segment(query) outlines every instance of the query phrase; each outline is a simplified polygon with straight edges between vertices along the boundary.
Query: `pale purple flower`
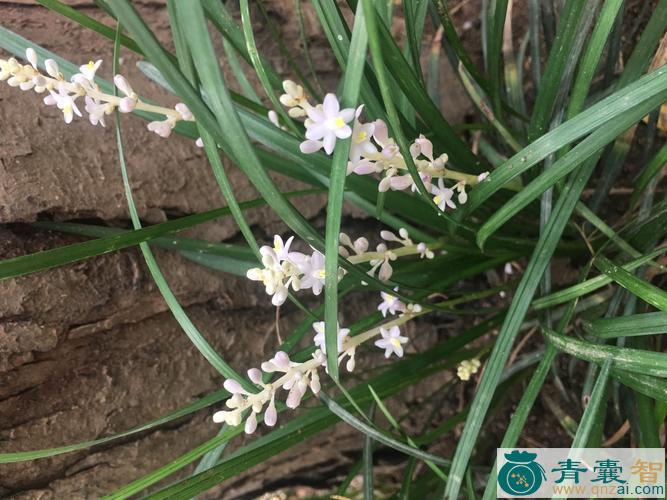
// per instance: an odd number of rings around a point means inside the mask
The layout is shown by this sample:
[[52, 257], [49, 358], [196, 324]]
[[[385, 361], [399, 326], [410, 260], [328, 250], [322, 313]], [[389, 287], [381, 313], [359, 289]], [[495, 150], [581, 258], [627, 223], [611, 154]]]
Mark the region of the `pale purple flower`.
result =
[[422, 133], [414, 142], [410, 147], [410, 153], [415, 160], [420, 154], [426, 157], [432, 162], [434, 161], [433, 154], [433, 146], [430, 140], [428, 140]]
[[402, 190], [406, 189], [414, 183], [410, 174], [403, 175], [385, 176], [379, 184], [378, 189], [379, 192], [385, 192], [389, 190]]
[[394, 315], [398, 312], [404, 312], [406, 308], [405, 304], [397, 297], [391, 294], [381, 291], [380, 293], [382, 300], [381, 304], [376, 308], [382, 313], [383, 317], [386, 317], [387, 313]]

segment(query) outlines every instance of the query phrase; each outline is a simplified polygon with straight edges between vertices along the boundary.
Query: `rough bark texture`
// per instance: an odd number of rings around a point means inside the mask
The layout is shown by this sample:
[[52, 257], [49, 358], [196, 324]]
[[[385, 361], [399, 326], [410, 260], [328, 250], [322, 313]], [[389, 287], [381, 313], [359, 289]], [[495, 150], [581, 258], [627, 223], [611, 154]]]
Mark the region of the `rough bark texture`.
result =
[[[5, 452], [52, 447], [114, 434], [163, 415], [219, 388], [221, 380], [181, 332], [148, 274], [140, 252], [131, 248], [42, 273], [0, 282], [0, 451]], [[82, 239], [38, 230], [25, 224], [39, 219], [84, 220], [126, 225], [127, 217], [112, 128], [94, 128], [84, 119], [65, 127], [57, 110], [44, 107], [36, 95], [0, 84], [0, 257], [7, 258], [65, 245]], [[0, 465], [0, 495], [21, 498], [89, 498], [109, 492], [167, 462], [217, 433], [208, 409], [167, 426], [99, 448], [37, 461]], [[261, 288], [243, 279], [217, 274], [168, 252], [157, 250], [158, 261], [183, 306], [212, 344], [239, 370], [254, 365], [271, 353], [276, 344], [273, 313]], [[147, 224], [218, 207], [224, 203], [204, 156], [191, 142], [175, 135], [166, 141], [147, 131], [141, 119], [126, 116], [123, 121], [130, 175], [140, 215]], [[313, 445], [300, 447], [255, 471], [209, 494], [213, 497], [237, 497], [280, 482], [280, 478], [293, 477], [296, 484], [319, 484], [312, 477], [329, 477], [359, 450], [359, 438], [340, 425]], [[73, 61], [105, 58], [101, 77], [110, 78], [111, 43], [30, 2], [14, 2], [0, 6], [0, 24]], [[305, 5], [307, 28], [318, 72], [331, 89], [335, 88], [335, 65], [309, 5]], [[134, 65], [138, 57], [125, 51], [122, 70], [139, 93], [161, 103], [174, 104], [173, 98], [143, 77]], [[269, 7], [291, 48], [299, 45], [292, 2], [271, 1]], [[139, 8], [160, 39], [169, 42], [169, 21], [162, 2], [139, 2]], [[224, 219], [200, 227], [188, 234], [218, 242], [238, 236], [233, 221]], [[284, 227], [270, 208], [247, 212], [260, 240]], [[257, 15], [256, 31], [261, 49], [287, 76], [289, 69]], [[230, 165], [229, 177], [241, 201], [257, 197], [248, 180]], [[312, 219], [320, 214], [326, 200], [321, 197], [295, 203], [305, 216]], [[445, 110], [457, 122], [468, 109], [460, 107], [462, 100], [449, 90]], [[90, 16], [105, 18], [87, 2], [69, 2]], [[294, 323], [300, 315], [283, 313], [282, 329]], [[455, 76], [443, 65], [443, 83], [450, 88]], [[279, 178], [281, 187], [295, 189], [296, 183]]]

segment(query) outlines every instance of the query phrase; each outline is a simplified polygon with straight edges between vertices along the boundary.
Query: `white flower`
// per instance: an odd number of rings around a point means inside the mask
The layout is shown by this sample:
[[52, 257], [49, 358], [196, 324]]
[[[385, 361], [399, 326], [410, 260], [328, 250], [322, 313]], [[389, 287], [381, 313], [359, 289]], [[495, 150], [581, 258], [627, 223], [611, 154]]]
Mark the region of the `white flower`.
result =
[[79, 69], [81, 73], [85, 78], [93, 83], [96, 72], [99, 68], [103, 60], [98, 60], [94, 63], [92, 60], [85, 64], [80, 66]]
[[204, 143], [202, 138], [200, 137], [198, 137], [195, 142], [195, 145], [200, 148], [202, 148], [204, 147]]
[[402, 312], [406, 310], [405, 304], [397, 297], [385, 292], [381, 291], [380, 293], [382, 300], [381, 304], [376, 308], [382, 312], [383, 317], [386, 317], [387, 313], [394, 315], [398, 312]]
[[[312, 325], [316, 333], [314, 337], [314, 344], [322, 350], [326, 355], [325, 326], [325, 322], [317, 322]], [[339, 353], [343, 352], [343, 347], [345, 339], [349, 336], [350, 330], [346, 328], [341, 329], [339, 324], [337, 322], [337, 348]]]
[[490, 172], [486, 171], [488, 172], [484, 172], [478, 175], [477, 178], [478, 183], [480, 183], [488, 178], [490, 174]]
[[375, 124], [371, 123], [362, 124], [358, 118], [363, 109], [363, 104], [357, 108], [355, 115], [354, 125], [352, 133], [352, 138], [349, 155], [349, 161], [356, 162], [365, 154], [377, 153], [377, 149], [371, 140], [374, 132]]
[[278, 260], [281, 261], [288, 259], [290, 254], [289, 249], [294, 239], [294, 236], [289, 237], [285, 243], [280, 236], [275, 234], [274, 239], [274, 245], [273, 249]]
[[305, 123], [306, 127], [306, 139], [313, 141], [317, 141], [322, 140], [324, 149], [327, 154], [332, 154], [337, 139], [344, 139], [350, 137], [352, 131], [348, 123], [353, 120], [355, 112], [354, 108], [348, 108], [341, 110], [338, 100], [334, 94], [329, 93], [325, 96], [322, 106], [313, 107], [307, 108], [308, 119]]
[[513, 266], [511, 262], [507, 262], [504, 266], [504, 273], [507, 275], [511, 275], [514, 273], [513, 268]]
[[455, 191], [449, 188], [445, 187], [444, 182], [441, 177], [438, 181], [438, 186], [432, 186], [432, 194], [434, 195], [433, 202], [437, 205], [440, 210], [445, 211], [446, 207], [449, 207], [455, 210], [456, 206], [452, 199]]
[[380, 333], [383, 337], [373, 343], [378, 347], [385, 350], [385, 358], [389, 358], [392, 353], [399, 357], [402, 357], [404, 352], [402, 344], [408, 343], [408, 338], [400, 335], [400, 330], [398, 326], [393, 326], [388, 330], [380, 326]]
[[287, 107], [292, 107], [299, 106], [301, 101], [304, 97], [304, 92], [303, 87], [290, 80], [284, 80], [283, 83], [283, 87], [285, 94], [281, 95], [279, 99], [282, 104]]
[[74, 113], [81, 118], [82, 115], [75, 103], [77, 96], [75, 95], [70, 95], [63, 85], [60, 85], [57, 93], [50, 91], [50, 98], [47, 103], [47, 99], [45, 99], [45, 103], [49, 104], [55, 104], [62, 112], [66, 123], [68, 124], [72, 122]]
[[457, 374], [458, 378], [464, 381], [469, 380], [472, 375], [478, 372], [481, 365], [480, 361], [477, 359], [470, 360], [465, 360], [461, 362], [458, 366], [457, 370]]
[[106, 111], [107, 103], [101, 103], [97, 100], [87, 95], [85, 97], [85, 109], [89, 116], [89, 120], [92, 125], [97, 125], [98, 123], [105, 127], [105, 122], [104, 118]]
[[275, 306], [279, 306], [283, 304], [287, 298], [288, 292], [286, 285], [284, 283], [285, 275], [279, 260], [275, 252], [271, 247], [264, 246], [259, 249], [262, 256], [262, 263], [265, 269], [253, 268], [247, 271], [246, 276], [250, 279], [256, 281], [261, 281], [265, 286], [266, 293], [272, 296], [272, 302]]
[[318, 251], [314, 251], [311, 257], [302, 261], [299, 265], [300, 268], [303, 273], [303, 277], [301, 278], [300, 287], [303, 289], [307, 289], [311, 288], [314, 295], [318, 296], [321, 292], [325, 282], [325, 258], [323, 254]]

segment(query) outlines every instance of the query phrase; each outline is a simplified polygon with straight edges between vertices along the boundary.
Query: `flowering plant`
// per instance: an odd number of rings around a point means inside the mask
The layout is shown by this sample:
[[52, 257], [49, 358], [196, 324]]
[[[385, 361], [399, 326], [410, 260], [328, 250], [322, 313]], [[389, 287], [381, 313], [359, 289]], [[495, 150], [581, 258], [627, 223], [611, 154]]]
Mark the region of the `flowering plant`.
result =
[[[194, 475], [166, 487], [161, 497], [191, 497], [325, 429], [338, 417], [364, 436], [363, 460], [365, 497], [373, 496], [373, 446], [383, 445], [427, 464], [418, 474], [408, 465], [402, 491], [441, 491], [451, 500], [458, 498], [462, 488], [473, 498], [486, 480], [484, 499], [494, 497], [494, 463], [473, 456], [488, 410], [509, 394], [515, 415], [505, 423], [503, 446], [515, 446], [548, 373], [577, 416], [555, 412], [560, 422], [580, 420], [573, 442], [580, 447], [601, 439], [605, 415], [605, 387], [614, 382], [637, 408], [606, 415], [614, 424], [633, 419], [624, 429], [646, 445], [660, 444], [660, 401], [667, 400], [665, 357], [658, 340], [633, 337], [666, 332], [667, 295], [660, 287], [663, 271], [665, 202], [653, 202], [667, 153], [656, 145], [662, 123], [656, 110], [667, 100], [666, 43], [654, 56], [667, 16], [667, 2], [659, 1], [620, 75], [615, 70], [621, 27], [621, 0], [598, 2], [565, 1], [558, 16], [530, 1], [530, 25], [516, 55], [512, 34], [512, 1], [483, 2], [484, 72], [471, 58], [452, 22], [453, 11], [444, 0], [401, 2], [405, 29], [404, 46], [392, 34], [392, 12], [387, 2], [349, 1], [347, 17], [335, 2], [313, 0], [311, 6], [341, 68], [339, 85], [324, 85], [293, 61], [291, 75], [280, 75], [257, 48], [249, 0], [240, 0], [240, 25], [222, 1], [167, 2], [174, 50], [159, 42], [130, 1], [101, 2], [115, 29], [53, 1], [39, 2], [113, 40], [112, 79], [101, 79], [102, 59], [75, 65], [0, 26], [0, 47], [12, 53], [0, 59], [0, 81], [17, 91], [37, 93], [46, 113], [57, 112], [66, 125], [85, 118], [94, 126], [114, 123], [132, 230], [99, 238], [101, 228], [43, 222], [42, 226], [94, 236], [97, 240], [0, 262], [0, 275], [11, 278], [139, 243], [149, 271], [185, 334], [219, 376], [222, 390], [140, 429], [149, 428], [211, 405], [209, 423], [223, 426], [217, 436], [116, 492], [118, 499], [135, 494], [204, 456]], [[167, 248], [211, 257], [198, 262], [249, 280], [265, 300], [257, 307], [274, 311], [279, 332], [281, 311], [301, 311], [303, 318], [286, 339], [245, 366], [232, 366], [196, 327], [168, 285], [147, 243], [166, 245], [160, 237], [222, 216], [220, 209], [142, 228], [123, 154], [120, 114], [133, 114], [161, 139], [183, 134], [205, 153], [226, 204], [224, 214], [233, 217], [246, 244], [213, 243], [178, 237]], [[143, 55], [143, 72], [175, 95], [173, 108], [135, 91], [118, 60], [121, 46]], [[635, 185], [623, 191], [622, 217], [609, 220], [607, 202], [638, 129], [644, 142]], [[452, 124], [442, 111], [441, 98], [455, 76], [474, 108], [475, 122]], [[269, 205], [288, 228], [270, 241], [258, 241], [244, 211], [260, 203]], [[249, 178], [262, 199], [239, 204], [220, 157], [221, 151]], [[413, 398], [417, 409], [396, 416], [384, 400], [431, 377], [432, 393]], [[315, 195], [326, 197], [325, 224], [306, 219], [290, 199]], [[438, 455], [437, 440], [467, 418], [450, 461]], [[213, 28], [223, 36], [225, 53], [242, 93], [233, 91], [210, 36]], [[3, 462], [50, 456], [91, 446], [86, 442], [61, 448], [0, 456]], [[585, 384], [565, 378], [554, 361], [559, 351], [570, 355]], [[268, 169], [312, 186], [312, 191], [281, 192]], [[578, 278], [551, 275], [551, 264], [563, 256], [583, 269]], [[253, 434], [260, 429], [264, 436], [220, 459], [227, 443], [240, 433]], [[428, 422], [418, 437], [410, 437], [401, 420], [418, 415]], [[455, 66], [451, 82], [440, 82], [443, 47]], [[458, 396], [458, 413], [440, 411], [440, 394]], [[253, 70], [260, 84], [253, 89], [237, 61], [240, 55]], [[609, 37], [609, 63], [598, 81], [593, 79]], [[361, 211], [370, 216], [360, 225], [344, 215]], [[306, 64], [313, 68], [301, 17]], [[390, 427], [367, 411], [372, 406], [383, 414]], [[134, 430], [94, 442], [108, 442], [138, 431]], [[423, 39], [431, 41], [431, 53], [422, 55]], [[303, 403], [316, 398], [317, 409]]]

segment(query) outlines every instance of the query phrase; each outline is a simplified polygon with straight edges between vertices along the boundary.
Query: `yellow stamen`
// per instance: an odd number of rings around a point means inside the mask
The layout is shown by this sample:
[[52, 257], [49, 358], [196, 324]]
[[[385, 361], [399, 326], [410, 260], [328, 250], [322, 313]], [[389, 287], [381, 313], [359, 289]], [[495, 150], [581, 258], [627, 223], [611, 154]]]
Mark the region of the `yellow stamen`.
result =
[[87, 64], [87, 67], [92, 70], [94, 68], [95, 64], [91, 59]]
[[436, 205], [441, 203], [442, 199], [443, 198], [439, 195], [436, 195], [433, 199], [433, 200]]
[[356, 142], [360, 143], [366, 140], [367, 136], [366, 132], [364, 131], [362, 131], [357, 134]]
[[334, 121], [334, 124], [336, 128], [341, 128], [345, 126], [345, 121], [340, 117], [336, 117]]
[[325, 279], [325, 270], [323, 269], [319, 269], [321, 270], [316, 271], [315, 276], [319, 279]]
[[397, 348], [401, 347], [401, 343], [400, 343], [399, 339], [395, 338], [392, 338], [390, 341], [391, 344], [396, 348]]

